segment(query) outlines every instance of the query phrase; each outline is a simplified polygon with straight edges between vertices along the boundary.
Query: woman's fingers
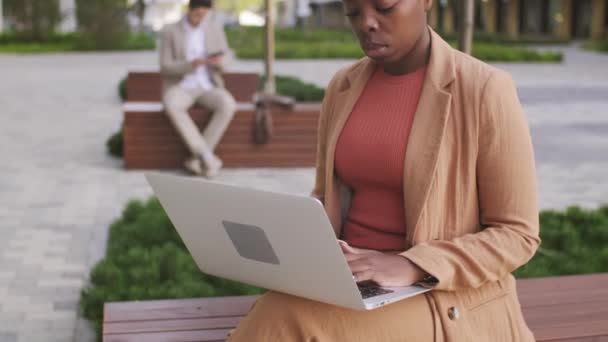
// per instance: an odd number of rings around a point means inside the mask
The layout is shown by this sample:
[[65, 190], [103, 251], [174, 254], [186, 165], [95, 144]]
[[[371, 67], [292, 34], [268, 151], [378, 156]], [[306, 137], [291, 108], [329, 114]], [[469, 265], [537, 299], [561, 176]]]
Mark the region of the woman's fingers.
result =
[[354, 273], [353, 274], [354, 277], [356, 282], [361, 282], [373, 280], [374, 273], [372, 270], [369, 270], [365, 271]]
[[346, 241], [340, 240], [338, 240], [340, 246], [344, 254], [365, 254], [380, 253], [380, 252], [373, 250], [357, 248], [349, 245]]
[[339, 244], [343, 252], [343, 253], [348, 254], [359, 254], [359, 253], [358, 249], [349, 245], [349, 244], [342, 240], [339, 240]]
[[348, 253], [344, 255], [347, 261], [348, 262], [349, 262], [365, 258], [368, 256], [364, 254], [354, 254]]
[[368, 260], [364, 259], [357, 259], [359, 260], [349, 261], [349, 267], [352, 273], [354, 274], [360, 272], [366, 271], [371, 269], [371, 264]]

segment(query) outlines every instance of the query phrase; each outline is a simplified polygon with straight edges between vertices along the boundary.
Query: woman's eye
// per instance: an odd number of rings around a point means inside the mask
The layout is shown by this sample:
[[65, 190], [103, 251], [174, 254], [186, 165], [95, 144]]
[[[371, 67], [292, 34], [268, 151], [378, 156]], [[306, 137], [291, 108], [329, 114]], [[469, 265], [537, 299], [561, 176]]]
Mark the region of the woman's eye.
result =
[[387, 13], [394, 9], [397, 4], [393, 4], [393, 5], [386, 7], [377, 7], [376, 10], [380, 13]]
[[359, 11], [357, 10], [353, 10], [349, 11], [346, 11], [346, 16], [350, 18], [355, 17], [359, 14]]

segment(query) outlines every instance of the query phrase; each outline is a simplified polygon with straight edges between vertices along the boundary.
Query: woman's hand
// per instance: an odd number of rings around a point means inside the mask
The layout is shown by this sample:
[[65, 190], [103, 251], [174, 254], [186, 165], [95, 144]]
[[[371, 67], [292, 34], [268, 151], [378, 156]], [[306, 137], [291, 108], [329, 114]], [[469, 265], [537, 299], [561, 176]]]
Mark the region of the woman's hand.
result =
[[339, 241], [340, 245], [353, 275], [357, 282], [372, 281], [381, 286], [391, 287], [408, 286], [423, 280], [426, 275], [424, 271], [403, 256], [392, 254], [386, 254], [378, 251], [355, 248], [350, 246], [345, 241]]

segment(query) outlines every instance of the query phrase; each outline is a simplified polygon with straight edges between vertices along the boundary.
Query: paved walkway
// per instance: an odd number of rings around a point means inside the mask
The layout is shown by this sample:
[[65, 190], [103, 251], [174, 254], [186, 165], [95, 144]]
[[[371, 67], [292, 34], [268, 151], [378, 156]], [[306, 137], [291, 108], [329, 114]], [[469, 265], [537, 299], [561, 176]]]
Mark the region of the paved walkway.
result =
[[[104, 243], [109, 223], [119, 215], [126, 202], [132, 198], [146, 198], [151, 192], [140, 172], [125, 172], [118, 161], [106, 155], [104, 143], [107, 137], [121, 125], [121, 114], [115, 84], [129, 70], [156, 69], [156, 55], [150, 52], [22, 56], [0, 55], [0, 179], [0, 338], [0, 342], [94, 341], [89, 331], [80, 325], [77, 314], [79, 294], [90, 268], [104, 253]], [[593, 207], [608, 200], [608, 113], [608, 56], [583, 53], [566, 47], [567, 59], [565, 65], [499, 65], [512, 73], [520, 89], [522, 100], [529, 116], [537, 151], [542, 208], [561, 208], [573, 203]], [[278, 170], [257, 170], [226, 170], [218, 180], [267, 189], [306, 193], [312, 188], [312, 169]], [[277, 63], [277, 73], [295, 75], [321, 85], [325, 85], [335, 71], [351, 61], [291, 61]], [[261, 63], [239, 62], [233, 65], [234, 70], [261, 70]]]

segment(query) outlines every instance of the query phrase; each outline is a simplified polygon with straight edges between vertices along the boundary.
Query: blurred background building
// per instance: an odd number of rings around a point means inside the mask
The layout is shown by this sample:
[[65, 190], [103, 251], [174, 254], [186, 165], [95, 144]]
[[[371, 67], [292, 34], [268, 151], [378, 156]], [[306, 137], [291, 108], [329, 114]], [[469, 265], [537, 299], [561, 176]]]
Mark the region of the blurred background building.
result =
[[[573, 39], [602, 39], [608, 35], [608, 0], [476, 0], [475, 28], [477, 32], [497, 35], [510, 40], [530, 40], [565, 41]], [[277, 25], [283, 27], [304, 26], [314, 28], [340, 28], [349, 26], [340, 0], [278, 0], [277, 5]], [[178, 20], [186, 9], [187, 0], [123, 0], [129, 9], [128, 20], [130, 26], [139, 30], [158, 31], [165, 24]], [[218, 18], [227, 25], [261, 26], [264, 24], [263, 5], [261, 0], [217, 0]], [[430, 24], [440, 32], [447, 34], [455, 33], [462, 17], [458, 0], [438, 0], [430, 14]], [[72, 32], [78, 29], [77, 10], [78, 0], [44, 0], [45, 6], [58, 6], [58, 19], [57, 31], [62, 32]], [[22, 24], [14, 13], [1, 8], [14, 4], [21, 0], [0, 0], [0, 29], [12, 29]], [[36, 1], [23, 1], [23, 3], [34, 3], [30, 11], [35, 11]]]

